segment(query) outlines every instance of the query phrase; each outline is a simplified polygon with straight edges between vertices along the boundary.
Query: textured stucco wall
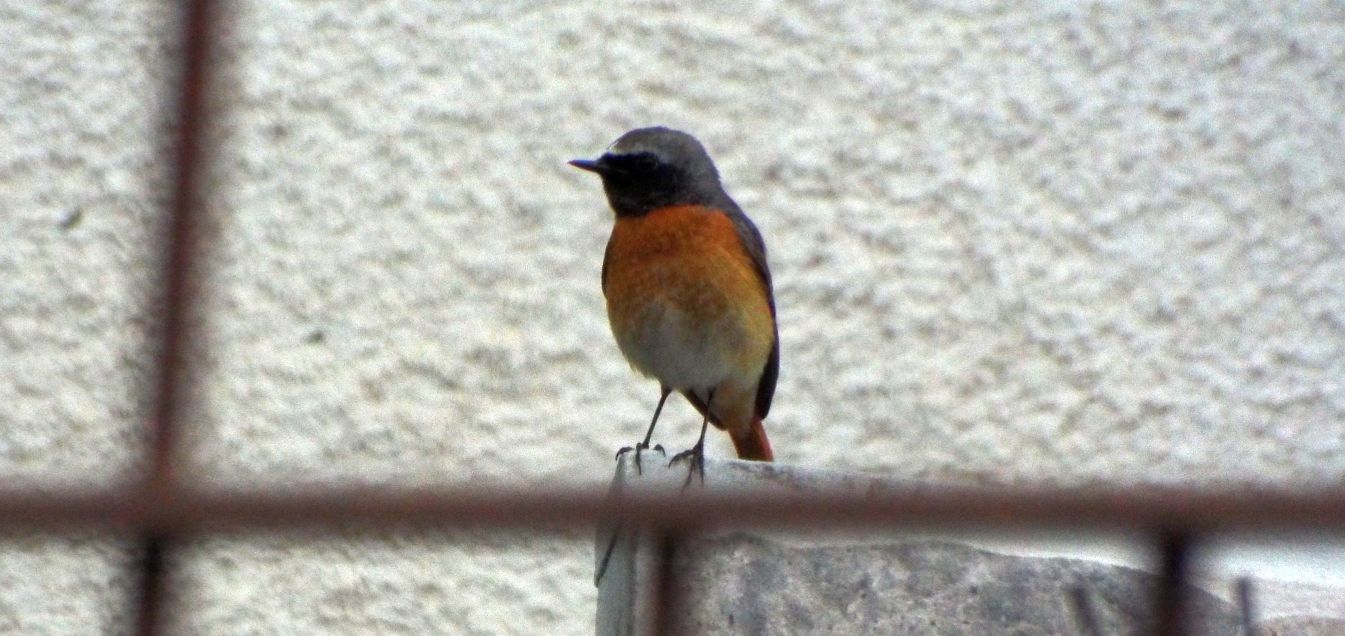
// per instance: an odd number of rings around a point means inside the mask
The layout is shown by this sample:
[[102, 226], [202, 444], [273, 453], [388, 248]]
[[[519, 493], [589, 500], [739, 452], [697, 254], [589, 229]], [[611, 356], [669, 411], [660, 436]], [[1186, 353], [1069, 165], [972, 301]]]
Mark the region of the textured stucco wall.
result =
[[[207, 253], [211, 294], [192, 476], [220, 487], [339, 483], [605, 482], [614, 449], [640, 436], [657, 389], [633, 376], [609, 339], [597, 279], [609, 219], [597, 182], [562, 162], [596, 153], [626, 128], [660, 122], [697, 133], [717, 159], [728, 188], [764, 231], [777, 284], [784, 366], [768, 430], [784, 463], [974, 482], [1339, 483], [1345, 472], [1345, 7], [1335, 1], [1043, 4], [1017, 10], [994, 2], [677, 4], [375, 3], [240, 2], [220, 57], [226, 63]], [[164, 176], [154, 160], [173, 32], [161, 2], [7, 3], [0, 16], [0, 268], [0, 477], [8, 483], [87, 486], [125, 478], [134, 469], [144, 420], [157, 207]], [[456, 633], [589, 631], [594, 601], [588, 533], [521, 537], [384, 535], [352, 543], [291, 537], [213, 539], [194, 545], [182, 565], [188, 627], [206, 633], [247, 633], [263, 622], [293, 633], [420, 633], [451, 625]], [[99, 634], [122, 621], [122, 546], [82, 536], [0, 543], [0, 631]], [[694, 441], [694, 417], [675, 400], [657, 438], [676, 450]], [[730, 452], [717, 436], [710, 453]]]

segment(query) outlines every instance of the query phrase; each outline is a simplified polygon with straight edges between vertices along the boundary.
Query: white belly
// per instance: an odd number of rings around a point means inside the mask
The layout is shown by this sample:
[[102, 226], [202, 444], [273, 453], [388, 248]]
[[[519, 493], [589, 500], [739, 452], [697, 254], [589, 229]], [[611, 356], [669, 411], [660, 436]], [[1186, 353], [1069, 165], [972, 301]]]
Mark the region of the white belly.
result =
[[720, 320], [709, 329], [693, 327], [687, 314], [663, 303], [652, 303], [643, 309], [643, 314], [629, 323], [636, 326], [615, 334], [620, 350], [638, 372], [655, 378], [662, 384], [676, 390], [690, 390], [702, 393], [726, 380], [734, 370], [734, 354], [744, 346], [743, 327], [730, 320]]

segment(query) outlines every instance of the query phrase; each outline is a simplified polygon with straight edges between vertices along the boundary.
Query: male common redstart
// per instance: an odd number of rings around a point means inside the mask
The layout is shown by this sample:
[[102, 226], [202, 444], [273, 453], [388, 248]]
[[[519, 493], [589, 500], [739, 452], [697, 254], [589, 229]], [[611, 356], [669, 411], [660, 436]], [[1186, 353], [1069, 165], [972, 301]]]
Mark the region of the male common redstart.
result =
[[729, 432], [740, 458], [771, 462], [773, 454], [762, 423], [771, 406], [779, 369], [779, 345], [771, 278], [764, 244], [758, 229], [722, 188], [717, 170], [701, 143], [689, 134], [660, 126], [627, 131], [597, 160], [574, 159], [569, 165], [599, 174], [616, 220], [605, 253], [601, 277], [610, 325], [620, 350], [635, 370], [660, 381], [661, 395], [645, 438], [635, 448], [637, 455], [649, 445], [656, 422], [670, 392], [677, 389], [704, 417], [697, 445], [673, 459], [689, 455], [698, 466], [701, 461], [707, 421]]

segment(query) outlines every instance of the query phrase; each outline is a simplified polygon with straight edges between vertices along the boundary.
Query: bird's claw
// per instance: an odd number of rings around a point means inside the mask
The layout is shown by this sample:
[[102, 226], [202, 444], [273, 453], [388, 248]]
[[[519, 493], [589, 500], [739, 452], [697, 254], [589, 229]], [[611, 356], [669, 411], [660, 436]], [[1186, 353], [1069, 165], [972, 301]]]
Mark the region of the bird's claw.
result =
[[[627, 446], [622, 448], [617, 451], [615, 458], [619, 460], [621, 456], [629, 452], [635, 451], [635, 465], [637, 470], [637, 474], [642, 474], [642, 468], [641, 455], [642, 451], [651, 449], [649, 445], [642, 442], [632, 446]], [[652, 449], [666, 455], [666, 454], [661, 444], [655, 444]]]
[[688, 459], [690, 463], [687, 476], [682, 488], [683, 491], [690, 485], [693, 475], [699, 476], [701, 483], [704, 484], [704, 449], [702, 443], [697, 445], [674, 456], [669, 462], [669, 467], [681, 460]]

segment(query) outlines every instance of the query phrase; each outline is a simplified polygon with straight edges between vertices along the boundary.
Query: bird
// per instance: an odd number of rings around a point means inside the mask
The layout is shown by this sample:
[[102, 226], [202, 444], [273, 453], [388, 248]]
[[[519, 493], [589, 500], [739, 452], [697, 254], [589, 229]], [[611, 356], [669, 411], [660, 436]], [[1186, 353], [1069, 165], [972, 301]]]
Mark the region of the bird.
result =
[[635, 445], [637, 469], [641, 450], [647, 450], [664, 404], [673, 391], [679, 392], [702, 416], [700, 436], [693, 447], [671, 459], [670, 464], [688, 457], [703, 476], [704, 442], [708, 423], [728, 432], [740, 459], [770, 462], [774, 457], [763, 423], [771, 408], [779, 373], [780, 351], [773, 286], [762, 233], [724, 189], [714, 163], [702, 144], [688, 133], [656, 125], [624, 132], [598, 159], [573, 159], [569, 165], [598, 175], [615, 218], [602, 263], [601, 281], [610, 327], [620, 351], [635, 371], [660, 382], [660, 396], [644, 439]]

